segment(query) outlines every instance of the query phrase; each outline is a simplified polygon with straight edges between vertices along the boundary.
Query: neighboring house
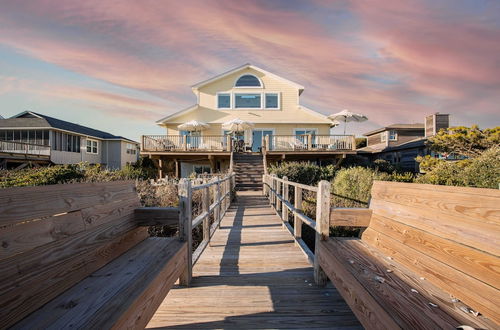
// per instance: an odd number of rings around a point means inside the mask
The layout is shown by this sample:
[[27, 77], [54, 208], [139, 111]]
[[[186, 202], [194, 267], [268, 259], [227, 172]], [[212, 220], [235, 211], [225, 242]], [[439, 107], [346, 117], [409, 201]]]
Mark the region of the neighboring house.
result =
[[393, 124], [364, 134], [367, 138], [367, 146], [363, 148], [358, 149], [358, 154], [366, 156], [371, 160], [380, 159], [386, 160], [406, 171], [419, 172], [418, 164], [415, 160], [416, 157], [431, 154], [425, 143], [429, 137], [434, 135], [441, 129], [445, 129], [449, 127], [449, 115], [436, 113], [425, 118], [425, 123], [407, 124]]
[[[142, 136], [142, 154], [158, 160], [160, 166], [165, 167], [165, 171], [180, 176], [186, 176], [193, 172], [226, 170], [228, 166], [233, 140], [227, 139], [230, 132], [222, 128], [222, 124], [236, 118], [253, 123], [254, 127], [241, 132], [237, 139], [243, 143], [247, 153], [264, 153], [268, 161], [275, 161], [279, 159], [296, 159], [313, 160], [341, 158], [355, 149], [353, 136], [336, 136], [330, 135], [331, 122], [327, 117], [300, 104], [300, 97], [305, 87], [250, 64], [246, 64], [192, 86], [192, 90], [197, 98], [197, 104], [167, 116], [156, 123], [165, 128], [166, 136]], [[177, 126], [193, 120], [209, 124], [208, 128], [200, 132], [180, 131]]]
[[29, 162], [36, 164], [72, 164], [82, 162], [88, 162], [92, 164], [101, 164], [110, 169], [119, 169], [126, 165], [135, 163], [139, 155], [139, 143], [126, 138], [51, 117], [31, 111], [26, 111], [9, 118], [0, 120], [0, 166], [7, 167], [8, 163], [19, 163], [23, 166]]

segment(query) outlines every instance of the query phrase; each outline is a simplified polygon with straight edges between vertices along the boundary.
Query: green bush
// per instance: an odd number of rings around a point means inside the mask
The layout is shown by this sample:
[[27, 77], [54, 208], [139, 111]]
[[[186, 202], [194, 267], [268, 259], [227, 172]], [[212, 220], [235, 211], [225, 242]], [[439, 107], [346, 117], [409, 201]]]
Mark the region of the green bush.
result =
[[333, 200], [332, 201], [333, 206], [338, 207], [359, 207], [366, 206], [370, 197], [370, 192], [374, 177], [376, 172], [371, 169], [363, 167], [353, 167], [349, 168], [345, 168], [338, 171], [332, 183]]
[[0, 171], [0, 188], [22, 186], [36, 186], [75, 182], [101, 182], [136, 179], [149, 179], [151, 172], [139, 165], [128, 165], [120, 170], [107, 170], [98, 165], [90, 165], [86, 163], [71, 165], [56, 165], [47, 167], [35, 168], [30, 168], [17, 171], [8, 170]]
[[456, 161], [441, 161], [435, 162], [430, 166], [425, 174], [417, 178], [415, 182], [422, 183], [442, 185], [461, 186], [488, 188], [498, 188], [500, 181], [500, 148], [495, 147], [486, 151], [476, 158]]
[[287, 176], [288, 180], [308, 185], [316, 185], [321, 180], [326, 180], [330, 181], [335, 175], [336, 170], [334, 165], [319, 166], [309, 162], [285, 162], [275, 165], [271, 165], [269, 168], [269, 173], [274, 174], [281, 178]]

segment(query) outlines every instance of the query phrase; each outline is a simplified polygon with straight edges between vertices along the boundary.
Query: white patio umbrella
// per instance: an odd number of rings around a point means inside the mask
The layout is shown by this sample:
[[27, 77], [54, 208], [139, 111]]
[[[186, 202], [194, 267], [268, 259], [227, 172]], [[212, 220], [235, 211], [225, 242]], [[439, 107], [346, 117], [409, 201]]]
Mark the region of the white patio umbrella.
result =
[[202, 122], [195, 120], [191, 120], [191, 121], [181, 124], [177, 126], [180, 130], [183, 130], [193, 132], [198, 132], [203, 130], [209, 127], [209, 125], [203, 122]]
[[250, 122], [236, 118], [222, 124], [222, 128], [234, 132], [241, 132], [254, 127], [254, 124]]
[[364, 115], [351, 112], [349, 110], [345, 109], [340, 112], [328, 116], [329, 119], [333, 121], [334, 124], [338, 124], [340, 122], [344, 122], [344, 134], [345, 136], [347, 122], [363, 122], [369, 119]]

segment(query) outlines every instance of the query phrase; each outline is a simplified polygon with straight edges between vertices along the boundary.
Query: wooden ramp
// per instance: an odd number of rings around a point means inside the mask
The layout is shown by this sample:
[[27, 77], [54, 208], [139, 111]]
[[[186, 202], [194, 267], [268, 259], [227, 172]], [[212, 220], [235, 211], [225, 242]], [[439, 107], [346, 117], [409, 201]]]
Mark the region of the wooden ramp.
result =
[[313, 269], [287, 230], [282, 227], [282, 222], [269, 205], [267, 200], [259, 191], [238, 192], [237, 202], [232, 205], [223, 219], [211, 242], [194, 267], [192, 287], [172, 289], [149, 323], [147, 328], [184, 329], [277, 329], [308, 329], [312, 328], [331, 329], [362, 329], [355, 316], [335, 288], [330, 285], [324, 288], [316, 287], [313, 278]]

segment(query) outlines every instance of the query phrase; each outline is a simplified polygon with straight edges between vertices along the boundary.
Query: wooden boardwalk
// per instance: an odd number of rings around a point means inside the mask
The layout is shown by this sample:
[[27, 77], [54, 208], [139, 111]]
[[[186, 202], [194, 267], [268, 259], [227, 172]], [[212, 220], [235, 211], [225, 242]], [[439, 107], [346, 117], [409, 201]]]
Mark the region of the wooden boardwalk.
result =
[[335, 288], [330, 285], [324, 288], [316, 287], [313, 278], [313, 269], [287, 230], [283, 227], [280, 219], [268, 204], [267, 199], [261, 196], [261, 192], [239, 192], [237, 202], [230, 207], [213, 237], [210, 246], [205, 250], [194, 268], [192, 285], [188, 288], [179, 287], [172, 289], [149, 323], [147, 328], [184, 329], [277, 329], [308, 329], [312, 328], [329, 329], [362, 329], [355, 316]]

